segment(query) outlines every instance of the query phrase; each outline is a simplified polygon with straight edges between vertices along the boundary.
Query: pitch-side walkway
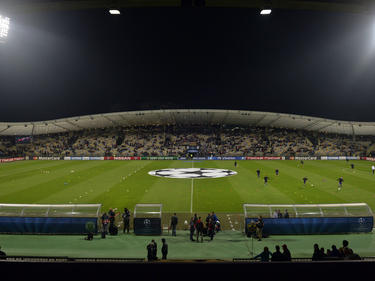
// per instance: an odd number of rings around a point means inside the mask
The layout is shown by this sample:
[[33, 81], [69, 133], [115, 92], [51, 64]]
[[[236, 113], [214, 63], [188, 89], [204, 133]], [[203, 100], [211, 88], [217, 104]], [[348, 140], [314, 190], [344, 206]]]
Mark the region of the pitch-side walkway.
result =
[[330, 248], [333, 243], [339, 248], [344, 239], [348, 240], [351, 248], [362, 257], [368, 257], [375, 256], [375, 233], [361, 234], [335, 235], [278, 236], [273, 236], [260, 241], [252, 240], [239, 231], [227, 231], [219, 232], [211, 243], [206, 236], [203, 243], [189, 242], [189, 232], [180, 230], [175, 238], [168, 234], [161, 236], [137, 236], [133, 234], [125, 235], [121, 233], [117, 236], [108, 236], [105, 240], [98, 235], [91, 241], [86, 241], [83, 236], [43, 235], [0, 235], [0, 244], [3, 251], [10, 255], [43, 256], [91, 257], [116, 258], [147, 258], [146, 245], [154, 238], [158, 244], [158, 257], [161, 257], [161, 237], [166, 238], [169, 248], [168, 258], [173, 259], [216, 259], [231, 260], [235, 258], [247, 258], [252, 257], [252, 253], [258, 254], [267, 245], [272, 252], [277, 245], [287, 244], [293, 258], [307, 258], [312, 256], [314, 242], [318, 243], [320, 247]]

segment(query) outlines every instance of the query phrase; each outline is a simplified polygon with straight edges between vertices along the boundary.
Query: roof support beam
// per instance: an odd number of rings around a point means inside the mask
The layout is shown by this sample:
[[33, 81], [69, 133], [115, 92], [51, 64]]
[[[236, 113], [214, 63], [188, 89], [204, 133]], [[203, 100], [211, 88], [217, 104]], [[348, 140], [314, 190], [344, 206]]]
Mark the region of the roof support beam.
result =
[[321, 123], [319, 122], [323, 122], [320, 120], [316, 120], [318, 121], [313, 122], [302, 128], [300, 129], [306, 130], [310, 128], [311, 127], [316, 126], [314, 125]]
[[[42, 2], [34, 2], [26, 0], [3, 0], [4, 11], [15, 13], [30, 13], [52, 11], [60, 11], [98, 9], [108, 9], [111, 4], [115, 4], [118, 9], [125, 8], [160, 7], [181, 7], [181, 0], [139, 0], [135, 1], [127, 0], [118, 0], [114, 1], [102, 0], [73, 0], [69, 1], [61, 0], [46, 0]], [[308, 0], [272, 0], [272, 8], [277, 9], [327, 11], [338, 12], [367, 13], [371, 12], [371, 0], [354, 1], [347, 3], [337, 3]], [[206, 0], [205, 7], [221, 7], [244, 8], [260, 8], [271, 2], [268, 0]], [[193, 3], [191, 7], [196, 7]]]
[[67, 131], [71, 130], [67, 128], [60, 125], [61, 124], [54, 123], [52, 124], [63, 129], [66, 131]]
[[0, 131], [0, 135], [3, 131], [4, 132], [10, 128], [12, 126], [7, 126], [6, 128]]
[[66, 120], [65, 121], [66, 123], [71, 124], [71, 125], [76, 127], [80, 129], [86, 129], [82, 127], [81, 127], [78, 125], [73, 123], [73, 122]]
[[317, 131], [321, 131], [321, 130], [326, 128], [334, 124], [334, 122], [333, 122], [329, 123], [329, 124], [322, 127], [318, 129], [317, 130]]
[[254, 126], [258, 126], [267, 116], [267, 114], [263, 114], [265, 115], [263, 116], [259, 119], [258, 119], [254, 125]]
[[114, 125], [117, 126], [121, 126], [121, 125], [108, 117], [104, 115], [102, 115], [103, 118], [109, 121]]
[[278, 121], [282, 116], [278, 116], [277, 118], [269, 122], [269, 123], [263, 126], [268, 127], [270, 126], [274, 123]]

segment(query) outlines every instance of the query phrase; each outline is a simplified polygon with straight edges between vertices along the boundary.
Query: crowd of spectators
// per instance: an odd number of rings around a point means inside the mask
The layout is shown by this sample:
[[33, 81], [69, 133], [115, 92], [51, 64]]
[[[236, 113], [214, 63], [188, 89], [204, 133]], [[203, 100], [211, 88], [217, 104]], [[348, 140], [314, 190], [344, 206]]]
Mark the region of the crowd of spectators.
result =
[[114, 127], [102, 129], [89, 129], [65, 133], [33, 136], [32, 141], [27, 144], [16, 144], [14, 137], [6, 136], [0, 138], [0, 157], [17, 156], [122, 156], [185, 156], [189, 145], [198, 147], [198, 156], [329, 156], [368, 156], [368, 148], [375, 143], [374, 137], [356, 137], [345, 135], [335, 135], [296, 130], [264, 127], [249, 127], [186, 125], [169, 125], [167, 126], [156, 126]]
[[[343, 245], [339, 249], [334, 245], [331, 246], [331, 249], [327, 249], [327, 252], [322, 246], [320, 249], [318, 244], [314, 244], [314, 251], [312, 257], [312, 261], [337, 260], [362, 260], [358, 254], [355, 254], [351, 248], [348, 247], [349, 243], [347, 240], [343, 240]], [[268, 247], [264, 247], [264, 251], [252, 258], [255, 259], [260, 259], [260, 261], [264, 262], [275, 261], [291, 261], [291, 254], [286, 244], [282, 245], [283, 252], [280, 251], [280, 246], [278, 245], [275, 246], [275, 252], [271, 253]]]

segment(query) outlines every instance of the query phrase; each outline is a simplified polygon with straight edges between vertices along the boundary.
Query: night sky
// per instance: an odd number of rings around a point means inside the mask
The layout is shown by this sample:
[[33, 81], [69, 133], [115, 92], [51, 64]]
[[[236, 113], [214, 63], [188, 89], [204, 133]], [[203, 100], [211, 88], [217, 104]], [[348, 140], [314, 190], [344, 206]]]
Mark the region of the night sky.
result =
[[111, 16], [104, 10], [45, 13], [12, 16], [11, 25], [7, 42], [0, 45], [0, 121], [35, 121], [90, 114], [135, 110], [170, 108], [238, 109], [301, 114], [342, 120], [365, 121], [375, 121], [375, 16], [325, 12], [275, 11], [269, 16], [259, 16], [259, 10], [243, 9], [182, 9], [172, 8], [138, 9], [123, 10], [121, 16]]

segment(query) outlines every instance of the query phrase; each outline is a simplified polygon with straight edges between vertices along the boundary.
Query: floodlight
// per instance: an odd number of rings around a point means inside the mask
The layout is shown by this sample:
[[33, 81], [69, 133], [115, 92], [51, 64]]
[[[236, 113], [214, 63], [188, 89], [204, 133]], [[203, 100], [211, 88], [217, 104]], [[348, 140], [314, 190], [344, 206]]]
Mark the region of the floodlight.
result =
[[0, 40], [4, 40], [8, 35], [9, 27], [10, 23], [10, 19], [7, 17], [3, 17], [5, 16], [0, 15]]
[[119, 10], [115, 9], [111, 9], [110, 11], [109, 9], [109, 13], [113, 15], [120, 15], [121, 14]]
[[270, 9], [262, 9], [260, 13], [262, 15], [267, 15], [271, 14], [272, 10]]

